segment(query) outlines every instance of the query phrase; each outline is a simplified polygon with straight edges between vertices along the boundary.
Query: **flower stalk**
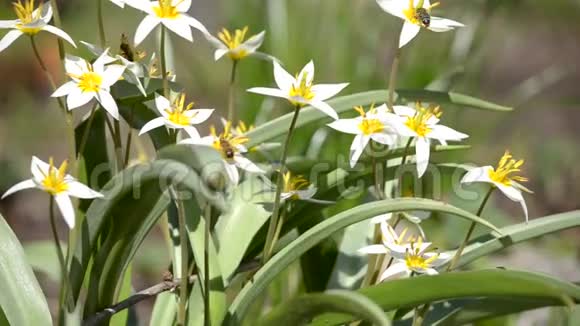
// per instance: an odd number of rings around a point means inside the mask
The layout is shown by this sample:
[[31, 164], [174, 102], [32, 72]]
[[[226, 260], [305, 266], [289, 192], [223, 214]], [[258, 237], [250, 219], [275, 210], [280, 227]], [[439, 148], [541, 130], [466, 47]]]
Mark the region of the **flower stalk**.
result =
[[106, 35], [104, 27], [103, 9], [102, 0], [97, 0], [97, 12], [98, 22], [99, 36], [100, 44], [102, 48], [105, 48], [107, 43], [106, 39]]
[[52, 197], [49, 197], [49, 210], [51, 229], [59, 263], [61, 274], [61, 289], [59, 307], [59, 314], [58, 316], [59, 324], [64, 324], [64, 314], [66, 309], [65, 305], [72, 304], [72, 300], [68, 295], [69, 284], [66, 261], [62, 250], [58, 233], [56, 226], [54, 211], [54, 202]]
[[186, 223], [185, 207], [184, 209], [183, 201], [178, 198], [176, 192], [173, 197], [176, 201], [178, 213], [179, 232], [181, 252], [181, 268], [180, 275], [182, 283], [181, 284], [179, 294], [178, 319], [178, 325], [186, 325], [188, 292], [187, 294], [188, 286], [188, 278], [187, 280], [189, 262], [188, 264], [188, 247], [187, 243], [188, 239]]
[[165, 47], [166, 39], [165, 41], [166, 35], [166, 29], [164, 25], [161, 26], [160, 47], [159, 51], [160, 53], [160, 60], [161, 70], [163, 85], [163, 94], [165, 98], [169, 99], [170, 97], [166, 63], [166, 54]]
[[235, 60], [232, 60], [232, 67], [229, 86], [228, 110], [228, 121], [235, 122], [235, 85], [236, 73], [238, 64], [238, 60], [233, 59]]

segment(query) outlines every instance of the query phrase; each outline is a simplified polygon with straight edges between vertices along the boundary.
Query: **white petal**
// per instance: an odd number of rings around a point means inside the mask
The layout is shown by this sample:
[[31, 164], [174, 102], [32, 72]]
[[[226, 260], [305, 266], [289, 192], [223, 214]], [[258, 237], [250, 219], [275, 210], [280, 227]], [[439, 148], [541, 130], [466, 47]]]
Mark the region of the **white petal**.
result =
[[193, 43], [193, 39], [190, 25], [188, 25], [186, 21], [178, 18], [179, 19], [162, 19], [161, 23], [167, 27], [167, 28], [175, 33], [181, 37]]
[[314, 77], [315, 69], [313, 61], [311, 60], [305, 65], [299, 74], [297, 80], [296, 78], [296, 82], [300, 82], [305, 74], [306, 76], [306, 82], [307, 84], [311, 84], [313, 80]]
[[179, 144], [200, 145], [212, 147], [212, 145], [214, 141], [214, 137], [212, 136], [205, 136], [207, 137], [197, 138], [190, 138], [179, 141]]
[[435, 32], [444, 32], [455, 29], [457, 27], [464, 27], [465, 25], [456, 21], [448, 19], [437, 17], [435, 17], [431, 16], [431, 21], [430, 25], [428, 29]]
[[101, 87], [104, 88], [108, 88], [119, 80], [123, 74], [125, 70], [125, 66], [121, 65], [110, 65], [105, 68], [105, 71], [103, 75], [103, 79]]
[[198, 109], [191, 112], [195, 112], [195, 115], [191, 118], [190, 123], [193, 124], [199, 124], [204, 122], [209, 119], [211, 115], [214, 111], [213, 109]]
[[410, 274], [410, 272], [404, 262], [397, 262], [384, 271], [381, 275], [379, 279], [379, 283], [387, 279], [394, 278], [402, 276], [406, 276]]
[[[295, 81], [295, 78], [286, 71], [278, 62], [274, 61], [273, 63], [274, 67], [274, 75], [275, 81], [279, 89], [283, 91], [286, 93], [290, 90]], [[287, 94], [284, 95], [287, 96]]]
[[503, 184], [499, 183], [496, 182], [495, 184], [510, 200], [518, 202], [523, 201], [523, 197], [521, 191], [516, 188], [512, 186], [507, 186]]
[[403, 27], [400, 36], [399, 44], [399, 48], [403, 47], [407, 44], [414, 38], [416, 37], [420, 30], [420, 26], [411, 23], [406, 21], [403, 25]]
[[110, 61], [109, 48], [106, 48], [97, 59], [93, 62], [92, 67], [94, 72], [101, 74], [101, 75], [104, 74], [105, 68], [105, 64]]
[[382, 237], [383, 244], [384, 243], [391, 243], [396, 244], [397, 240], [398, 240], [398, 236], [395, 231], [387, 222], [393, 214], [385, 214], [383, 215], [379, 215], [378, 217], [388, 216], [387, 220], [383, 218], [384, 219], [380, 222], [380, 226]]
[[37, 182], [41, 182], [45, 177], [48, 173], [49, 169], [49, 164], [43, 161], [34, 155], [32, 158], [30, 167], [31, 173]]
[[251, 88], [247, 90], [249, 92], [263, 95], [276, 97], [283, 98], [288, 98], [288, 93], [283, 91], [279, 89], [270, 88], [258, 87], [254, 87], [256, 88]]
[[78, 89], [77, 85], [74, 81], [70, 81], [60, 86], [52, 95], [51, 93], [51, 97], [61, 97], [67, 95], [77, 89]]
[[217, 49], [214, 53], [214, 60], [217, 61], [220, 59], [230, 51], [227, 49]]
[[179, 19], [181, 19], [187, 23], [190, 26], [196, 29], [205, 34], [209, 34], [209, 32], [203, 24], [196, 19], [184, 13], [185, 14], [181, 14]]
[[53, 34], [63, 39], [76, 48], [77, 47], [75, 43], [72, 39], [67, 33], [60, 29], [51, 25], [47, 25], [42, 29]]
[[387, 213], [389, 214], [384, 214], [378, 215], [370, 219], [370, 223], [373, 224], [378, 224], [391, 219], [392, 215], [391, 213]]
[[141, 22], [138, 26], [135, 34], [134, 41], [135, 46], [138, 46], [147, 36], [160, 22], [161, 21], [153, 16], [146, 16]]
[[237, 166], [247, 171], [255, 173], [264, 173], [264, 171], [248, 159], [241, 155], [237, 154], [234, 156], [234, 160]]
[[224, 162], [226, 172], [231, 182], [235, 185], [237, 185], [239, 182], [239, 173], [235, 164], [230, 164], [226, 162]]
[[410, 107], [406, 106], [395, 105], [393, 108], [394, 111], [396, 115], [407, 117], [413, 117], [417, 112], [416, 110]]
[[37, 186], [33, 179], [27, 179], [16, 184], [10, 188], [5, 192], [1, 198], [2, 199], [16, 192], [26, 189], [36, 188]]
[[86, 104], [90, 101], [95, 97], [96, 93], [92, 92], [82, 92], [78, 87], [73, 90], [68, 94], [67, 99], [67, 103], [69, 111], [70, 110], [80, 107]]
[[474, 168], [468, 171], [461, 180], [461, 183], [484, 182], [493, 183], [489, 176], [489, 172], [493, 169], [491, 166], [486, 166], [482, 167]]
[[11, 28], [9, 29], [15, 28], [18, 22], [18, 20], [0, 20], [0, 29], [6, 29]]
[[152, 2], [145, 0], [124, 0], [125, 3], [148, 14], [153, 14], [152, 8], [152, 4], [156, 4], [156, 1], [152, 3]]
[[461, 140], [469, 137], [469, 136], [463, 133], [454, 130], [454, 129], [441, 125], [433, 125], [435, 126], [431, 126], [432, 131], [427, 135], [430, 138], [440, 139], [447, 140]]
[[178, 12], [188, 12], [191, 6], [191, 0], [173, 0], [173, 5], [175, 5]]
[[374, 134], [370, 136], [372, 140], [379, 143], [384, 145], [391, 146], [395, 144], [396, 142], [396, 135], [392, 134], [382, 133], [378, 133], [380, 134]]
[[10, 30], [0, 41], [0, 52], [1, 52], [9, 46], [19, 37], [23, 34], [21, 31], [17, 30]]
[[348, 83], [343, 83], [339, 84], [322, 84], [314, 85], [311, 90], [315, 95], [314, 99], [317, 101], [324, 101], [336, 95], [346, 87], [350, 84]]
[[67, 193], [71, 196], [85, 199], [98, 198], [103, 197], [103, 195], [102, 194], [91, 189], [85, 185], [75, 180], [72, 180], [67, 183], [68, 187]]
[[350, 149], [351, 153], [350, 158], [350, 164], [351, 168], [354, 168], [370, 139], [368, 136], [361, 135], [357, 135], [354, 139], [352, 144], [351, 145]]
[[309, 104], [320, 111], [336, 120], [337, 119], [339, 118], [337, 113], [336, 112], [331, 106], [324, 102], [320, 101], [310, 101]]
[[124, 8], [124, 4], [123, 0], [109, 0], [118, 6], [122, 8]]
[[[46, 4], [42, 6], [42, 12], [40, 13], [41, 19], [42, 20], [46, 23], [48, 24], [52, 18], [53, 14], [52, 7], [51, 5], [46, 5]], [[34, 16], [39, 12], [37, 11], [41, 8], [38, 8], [34, 11], [33, 16]]]
[[109, 92], [104, 91], [100, 91], [99, 90], [97, 99], [105, 110], [111, 115], [114, 119], [119, 120], [118, 106], [117, 105], [114, 99]]
[[358, 252], [364, 254], [387, 254], [388, 252], [388, 250], [382, 245], [370, 245], [359, 249]]
[[302, 199], [309, 199], [313, 197], [316, 193], [317, 192], [317, 188], [313, 187], [311, 187], [305, 190], [300, 190], [295, 193], [297, 193], [299, 198]]
[[428, 139], [422, 137], [418, 137], [415, 145], [416, 147], [416, 161], [418, 174], [418, 178], [421, 178], [425, 172], [427, 168], [429, 163], [430, 149], [430, 143]]
[[404, 19], [407, 19], [404, 15], [403, 10], [406, 9], [406, 8], [408, 1], [400, 0], [377, 0], [377, 2], [381, 8], [382, 9], [386, 12], [397, 17]]
[[262, 44], [264, 40], [265, 35], [265, 31], [260, 32], [260, 33], [253, 36], [243, 43], [242, 46], [249, 52], [253, 52], [259, 48]]
[[67, 193], [62, 193], [54, 196], [54, 198], [61, 213], [65, 221], [71, 230], [75, 225], [75, 212], [71, 201]]
[[201, 137], [198, 131], [195, 127], [191, 126], [185, 126], [183, 128], [190, 138], [201, 138]]
[[354, 118], [352, 119], [339, 119], [327, 124], [330, 127], [341, 132], [352, 134], [361, 134], [361, 130], [359, 129], [359, 125], [362, 121], [359, 119]]
[[164, 125], [165, 123], [165, 119], [162, 117], [158, 117], [146, 123], [141, 129], [139, 133], [139, 136], [143, 135], [143, 134], [148, 132], [152, 130], [160, 127]]
[[65, 69], [67, 73], [75, 75], [81, 75], [84, 73], [87, 66], [87, 62], [83, 59], [79, 57], [70, 55], [67, 54], [65, 58]]
[[428, 268], [424, 270], [424, 273], [428, 275], [437, 275], [438, 273], [435, 269], [431, 268]]
[[168, 99], [163, 96], [156, 93], [155, 96], [155, 107], [162, 116], [167, 117], [168, 113], [164, 110], [171, 108], [171, 103]]

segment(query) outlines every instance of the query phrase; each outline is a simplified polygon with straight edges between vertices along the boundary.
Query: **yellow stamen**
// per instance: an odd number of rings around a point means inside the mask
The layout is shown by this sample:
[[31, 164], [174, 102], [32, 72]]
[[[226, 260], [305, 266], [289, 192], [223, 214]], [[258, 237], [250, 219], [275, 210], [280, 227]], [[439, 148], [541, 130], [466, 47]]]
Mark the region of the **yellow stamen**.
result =
[[155, 14], [160, 18], [175, 19], [179, 17], [180, 16], [180, 12], [179, 12], [176, 7], [184, 0], [179, 1], [175, 4], [172, 4], [173, 0], [158, 0], [158, 5], [152, 8]]
[[[385, 126], [380, 120], [376, 119], [372, 119], [367, 118], [367, 114], [361, 106], [353, 107], [361, 116], [363, 118], [358, 127], [363, 133], [364, 135], [369, 136], [373, 134], [382, 132], [385, 128]], [[375, 113], [376, 111], [372, 105], [368, 113]]]
[[246, 133], [254, 129], [256, 127], [253, 125], [248, 125], [243, 121], [240, 120], [234, 130], [235, 130], [237, 134], [241, 135]]
[[443, 114], [439, 106], [432, 108], [426, 108], [422, 107], [420, 103], [417, 103], [417, 111], [413, 117], [409, 117], [405, 123], [405, 125], [415, 132], [419, 137], [424, 137], [429, 134], [432, 130], [429, 126], [428, 121], [433, 117], [439, 118]]
[[194, 107], [194, 101], [185, 106], [185, 93], [181, 93], [172, 103], [170, 108], [166, 108], [165, 111], [168, 115], [168, 120], [178, 125], [185, 126], [190, 125], [191, 119], [196, 115], [189, 116], [187, 113]]
[[[283, 192], [288, 193], [306, 189], [310, 183], [301, 175], [292, 176], [291, 172], [289, 171], [283, 175], [284, 185]], [[291, 198], [295, 200], [299, 198], [298, 194], [294, 193]]]
[[68, 190], [68, 185], [65, 181], [66, 172], [68, 163], [65, 159], [62, 163], [58, 169], [54, 166], [54, 162], [52, 156], [49, 160], [49, 167], [48, 174], [45, 174], [42, 170], [41, 172], [45, 178], [40, 182], [44, 188], [44, 190], [53, 195], [56, 195], [65, 191]]
[[[308, 74], [304, 72], [297, 86], [295, 83], [291, 88], [289, 94], [290, 97], [298, 97], [308, 101], [313, 99], [315, 95], [312, 91], [312, 82], [308, 80]], [[294, 101], [289, 101], [294, 105], [299, 105], [303, 106], [305, 104]], [[298, 79], [299, 75], [295, 78]]]
[[233, 35], [231, 32], [224, 28], [218, 34], [218, 38], [231, 50], [228, 54], [231, 59], [235, 60], [239, 60], [247, 56], [248, 52], [244, 49], [237, 49], [245, 40], [248, 30], [248, 26], [246, 26], [242, 29], [236, 29]]
[[238, 146], [246, 143], [250, 140], [247, 137], [239, 135], [235, 135], [231, 132], [232, 124], [229, 120], [225, 125], [222, 133], [218, 135], [216, 131], [215, 126], [210, 126], [210, 133], [215, 139], [212, 145], [217, 151], [221, 153], [223, 158], [226, 160], [231, 160], [236, 153], [239, 152]]
[[33, 28], [25, 27], [23, 26], [37, 21], [41, 19], [42, 8], [43, 4], [41, 3], [39, 4], [38, 11], [34, 13], [35, 10], [34, 5], [34, 0], [26, 0], [23, 4], [21, 0], [18, 0], [18, 2], [14, 2], [13, 5], [14, 10], [20, 22], [15, 26], [22, 32], [29, 35], [34, 35], [38, 33], [42, 28]]
[[434, 255], [430, 258], [426, 258], [421, 251], [422, 241], [423, 241], [421, 237], [419, 237], [417, 242], [417, 246], [415, 246], [415, 242], [411, 242], [410, 249], [407, 250], [405, 258], [405, 262], [407, 266], [411, 269], [426, 269], [431, 267], [431, 263], [438, 258], [439, 254]]
[[513, 159], [511, 154], [507, 150], [500, 160], [496, 169], [492, 168], [489, 172], [490, 179], [494, 181], [502, 184], [506, 186], [512, 185], [512, 181], [521, 182], [525, 182], [529, 180], [525, 177], [519, 176], [510, 176], [510, 174], [520, 172], [520, 167], [524, 164], [524, 160], [517, 160]]

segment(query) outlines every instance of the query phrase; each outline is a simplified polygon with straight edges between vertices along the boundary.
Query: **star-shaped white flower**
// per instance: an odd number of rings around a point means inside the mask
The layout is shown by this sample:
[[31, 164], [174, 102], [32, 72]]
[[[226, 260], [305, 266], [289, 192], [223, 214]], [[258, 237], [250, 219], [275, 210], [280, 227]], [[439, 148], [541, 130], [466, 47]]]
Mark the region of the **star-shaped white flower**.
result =
[[314, 71], [314, 65], [311, 60], [295, 78], [282, 68], [278, 62], [274, 61], [274, 76], [278, 89], [258, 87], [249, 89], [248, 92], [287, 99], [291, 104], [301, 106], [310, 105], [333, 118], [338, 120], [338, 116], [334, 109], [324, 101], [336, 95], [348, 85], [348, 83], [334, 84], [323, 84], [313, 85]]
[[436, 268], [442, 265], [452, 257], [448, 253], [443, 253], [427, 252], [432, 244], [428, 242], [424, 242], [420, 236], [417, 241], [412, 241], [407, 245], [400, 245], [389, 243], [385, 243], [389, 250], [390, 254], [394, 259], [394, 263], [382, 273], [379, 278], [379, 282], [392, 278], [399, 277], [409, 277], [412, 273], [434, 275], [438, 274]]
[[474, 168], [468, 171], [468, 173], [462, 178], [461, 183], [483, 182], [492, 184], [492, 186], [496, 187], [511, 200], [520, 203], [524, 211], [526, 222], [528, 221], [528, 212], [526, 204], [522, 194], [522, 191], [533, 193], [521, 184], [518, 182], [525, 182], [529, 180], [524, 177], [511, 175], [520, 172], [520, 167], [524, 164], [524, 160], [515, 160], [507, 150], [499, 161], [498, 165], [495, 169], [491, 166], [486, 166]]
[[380, 7], [386, 12], [402, 19], [405, 21], [400, 35], [399, 44], [400, 48], [409, 43], [419, 32], [422, 27], [435, 32], [444, 32], [452, 30], [458, 27], [464, 27], [464, 25], [456, 21], [439, 17], [431, 16], [431, 9], [439, 5], [439, 1], [430, 5], [430, 0], [376, 0]]
[[284, 184], [283, 190], [280, 197], [283, 200], [307, 200], [312, 198], [317, 191], [317, 188], [311, 186], [307, 180], [301, 175], [293, 176], [290, 171], [283, 174]]
[[161, 116], [146, 123], [142, 128], [139, 135], [149, 132], [151, 130], [165, 125], [167, 128], [186, 131], [191, 138], [200, 138], [200, 135], [194, 125], [203, 123], [210, 117], [214, 110], [212, 109], [192, 109], [194, 104], [195, 103], [189, 103], [186, 107], [185, 102], [185, 94], [182, 93], [175, 98], [173, 102], [171, 102], [166, 98], [158, 94], [155, 94], [155, 108]]
[[396, 141], [396, 135], [389, 122], [390, 116], [386, 114], [387, 110], [386, 105], [382, 105], [376, 108], [371, 108], [370, 112], [365, 112], [362, 107], [355, 107], [355, 109], [361, 116], [350, 119], [340, 119], [328, 124], [328, 126], [342, 132], [356, 135], [350, 147], [350, 166], [354, 167], [370, 140], [389, 146], [393, 145]]
[[423, 108], [420, 103], [417, 103], [418, 110], [404, 106], [394, 106], [394, 110], [396, 114], [386, 113], [391, 116], [392, 125], [400, 136], [415, 138], [416, 157], [418, 176], [422, 177], [426, 170], [429, 162], [430, 150], [432, 139], [439, 141], [443, 145], [447, 145], [447, 141], [459, 141], [468, 137], [468, 135], [461, 133], [450, 128], [439, 124], [441, 113], [439, 107], [431, 108]]
[[252, 36], [246, 40], [246, 35], [248, 31], [248, 27], [247, 26], [242, 29], [238, 29], [233, 32], [231, 32], [224, 28], [218, 34], [218, 38], [210, 34], [205, 35], [208, 40], [216, 49], [214, 53], [214, 59], [217, 61], [225, 55], [227, 55], [234, 61], [240, 60], [248, 56], [255, 56], [266, 59], [272, 59], [270, 56], [256, 51], [263, 43], [265, 35], [265, 31], [263, 31], [258, 34]]
[[41, 3], [38, 8], [34, 8], [34, 0], [25, 0], [24, 3], [20, 0], [17, 2], [13, 3], [14, 10], [18, 18], [15, 20], [4, 20], [0, 21], [0, 29], [12, 29], [0, 41], [0, 52], [4, 50], [23, 34], [34, 36], [41, 31], [45, 31], [53, 34], [63, 39], [75, 47], [77, 46], [69, 35], [60, 29], [49, 24], [52, 18], [53, 12], [50, 4], [45, 4]]
[[110, 87], [118, 81], [126, 68], [121, 65], [112, 65], [104, 66], [109, 57], [108, 49], [92, 64], [81, 58], [67, 55], [65, 59], [65, 67], [67, 74], [72, 80], [64, 84], [55, 91], [51, 96], [56, 97], [67, 96], [67, 101], [68, 109], [72, 110], [86, 104], [95, 98], [108, 113], [115, 119], [119, 119], [118, 107], [114, 99], [110, 93]]
[[239, 183], [239, 173], [237, 169], [238, 168], [254, 173], [263, 173], [265, 172], [248, 159], [243, 156], [242, 153], [246, 153], [248, 149], [243, 145], [248, 142], [248, 138], [246, 136], [236, 135], [232, 133], [231, 128], [232, 124], [229, 121], [224, 128], [224, 131], [218, 135], [213, 125], [210, 129], [210, 135], [205, 137], [184, 139], [178, 143], [183, 144], [188, 144], [208, 146], [213, 148], [221, 154], [227, 175], [233, 184], [236, 185]]
[[66, 173], [67, 165], [67, 161], [64, 161], [58, 169], [54, 164], [52, 157], [47, 164], [33, 155], [31, 163], [31, 168], [32, 178], [18, 183], [6, 191], [2, 197], [2, 199], [16, 192], [26, 189], [36, 188], [46, 192], [53, 196], [66, 223], [72, 229], [75, 225], [75, 212], [70, 196], [87, 199], [103, 197], [103, 195], [91, 189], [78, 181]]
[[139, 45], [154, 28], [160, 24], [162, 24], [170, 30], [189, 41], [193, 42], [191, 27], [197, 29], [206, 35], [210, 32], [197, 20], [187, 14], [191, 6], [191, 0], [159, 0], [155, 1], [143, 0], [125, 0], [125, 3], [148, 14], [138, 26], [134, 40], [135, 46]]

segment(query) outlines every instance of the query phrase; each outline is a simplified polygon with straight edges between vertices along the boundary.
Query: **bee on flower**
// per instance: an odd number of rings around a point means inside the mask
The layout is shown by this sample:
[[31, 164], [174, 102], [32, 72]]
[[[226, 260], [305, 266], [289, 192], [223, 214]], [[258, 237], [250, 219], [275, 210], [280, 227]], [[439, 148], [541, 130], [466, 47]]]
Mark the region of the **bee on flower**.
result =
[[497, 167], [487, 166], [474, 168], [468, 171], [466, 175], [462, 178], [461, 183], [472, 184], [470, 183], [479, 182], [490, 183], [494, 187], [498, 189], [511, 200], [520, 203], [524, 211], [526, 222], [528, 221], [528, 212], [526, 204], [521, 191], [533, 193], [519, 182], [526, 182], [529, 180], [524, 177], [515, 175], [513, 174], [520, 172], [525, 160], [515, 160], [508, 150], [506, 151], [499, 161]]
[[272, 57], [257, 51], [264, 41], [265, 31], [263, 31], [246, 39], [249, 28], [246, 26], [242, 29], [237, 29], [232, 32], [224, 28], [218, 33], [216, 37], [210, 34], [205, 35], [207, 39], [214, 48], [215, 46], [214, 59], [217, 61], [226, 55], [235, 62], [250, 56], [254, 56], [265, 59], [272, 59]]
[[161, 24], [181, 37], [193, 43], [193, 40], [191, 29], [192, 27], [200, 31], [205, 35], [209, 34], [206, 28], [196, 19], [187, 14], [191, 6], [191, 0], [159, 0], [155, 1], [141, 0], [124, 0], [128, 5], [146, 13], [147, 15], [141, 22], [137, 28], [135, 35], [134, 42], [136, 46], [140, 44], [154, 28]]
[[14, 12], [18, 18], [14, 20], [0, 20], [0, 29], [11, 29], [0, 41], [0, 52], [9, 46], [22, 35], [28, 35], [33, 37], [41, 31], [45, 31], [53, 34], [59, 37], [76, 47], [75, 43], [69, 35], [60, 29], [48, 24], [52, 19], [53, 12], [50, 4], [40, 3], [36, 9], [33, 0], [19, 0], [13, 3]]
[[415, 109], [404, 106], [394, 106], [394, 110], [395, 114], [387, 113], [390, 118], [391, 124], [398, 134], [403, 137], [409, 137], [415, 140], [415, 147], [418, 178], [422, 177], [426, 170], [429, 162], [430, 148], [432, 140], [437, 140], [443, 145], [447, 145], [447, 141], [459, 141], [469, 137], [469, 136], [445, 126], [439, 124], [440, 119], [442, 112], [439, 107], [424, 107], [418, 102]]
[[376, 108], [372, 108], [366, 113], [363, 108], [359, 106], [354, 108], [361, 116], [350, 119], [340, 119], [328, 124], [328, 126], [342, 132], [356, 135], [350, 147], [350, 166], [354, 167], [367, 145], [372, 140], [383, 145], [392, 146], [396, 141], [396, 135], [394, 129], [390, 126], [389, 115], [387, 115], [387, 109], [386, 105], [382, 105]]
[[380, 7], [386, 12], [402, 19], [405, 21], [399, 39], [399, 48], [401, 48], [410, 42], [420, 32], [421, 28], [425, 28], [435, 32], [444, 32], [452, 30], [458, 27], [464, 27], [465, 25], [453, 20], [437, 17], [431, 15], [431, 10], [440, 5], [439, 1], [431, 4], [429, 0], [376, 0]]
[[314, 71], [314, 63], [311, 61], [294, 77], [281, 67], [277, 61], [274, 61], [274, 77], [278, 88], [269, 88], [259, 87], [248, 89], [248, 92], [287, 99], [292, 105], [302, 107], [310, 105], [336, 120], [338, 116], [335, 110], [329, 105], [325, 101], [334, 96], [344, 89], [349, 83], [333, 84], [321, 84], [313, 85]]
[[212, 109], [193, 109], [195, 103], [191, 102], [185, 106], [185, 94], [182, 93], [177, 95], [173, 101], [170, 100], [158, 94], [155, 94], [155, 108], [161, 116], [146, 123], [142, 128], [138, 134], [141, 135], [159, 127], [164, 126], [170, 129], [183, 130], [192, 138], [200, 138], [200, 134], [194, 126], [195, 125], [203, 123], [210, 117], [214, 110]]
[[65, 59], [65, 67], [67, 75], [72, 79], [58, 88], [51, 96], [56, 97], [67, 96], [67, 101], [68, 109], [71, 110], [83, 106], [95, 98], [107, 112], [115, 119], [119, 119], [118, 107], [114, 99], [110, 93], [110, 87], [120, 79], [126, 67], [120, 65], [105, 65], [109, 57], [107, 48], [100, 57], [95, 60], [92, 64], [79, 57], [67, 55]]
[[232, 132], [232, 123], [228, 122], [221, 134], [217, 134], [216, 130], [214, 126], [210, 126], [210, 134], [211, 135], [199, 138], [191, 138], [185, 139], [179, 142], [181, 144], [186, 144], [208, 146], [213, 148], [221, 154], [225, 169], [231, 182], [235, 185], [238, 185], [240, 179], [238, 169], [239, 168], [252, 173], [264, 173], [264, 171], [248, 159], [243, 156], [242, 154], [247, 152], [247, 148], [243, 145], [250, 140], [245, 136], [237, 135]]
[[6, 191], [2, 197], [2, 199], [16, 192], [27, 189], [36, 188], [48, 193], [53, 197], [65, 221], [71, 230], [75, 225], [75, 210], [69, 196], [87, 199], [104, 197], [102, 194], [93, 190], [79, 182], [70, 175], [66, 173], [67, 167], [67, 163], [66, 159], [57, 169], [51, 157], [48, 164], [33, 155], [30, 169], [33, 177], [18, 183]]

